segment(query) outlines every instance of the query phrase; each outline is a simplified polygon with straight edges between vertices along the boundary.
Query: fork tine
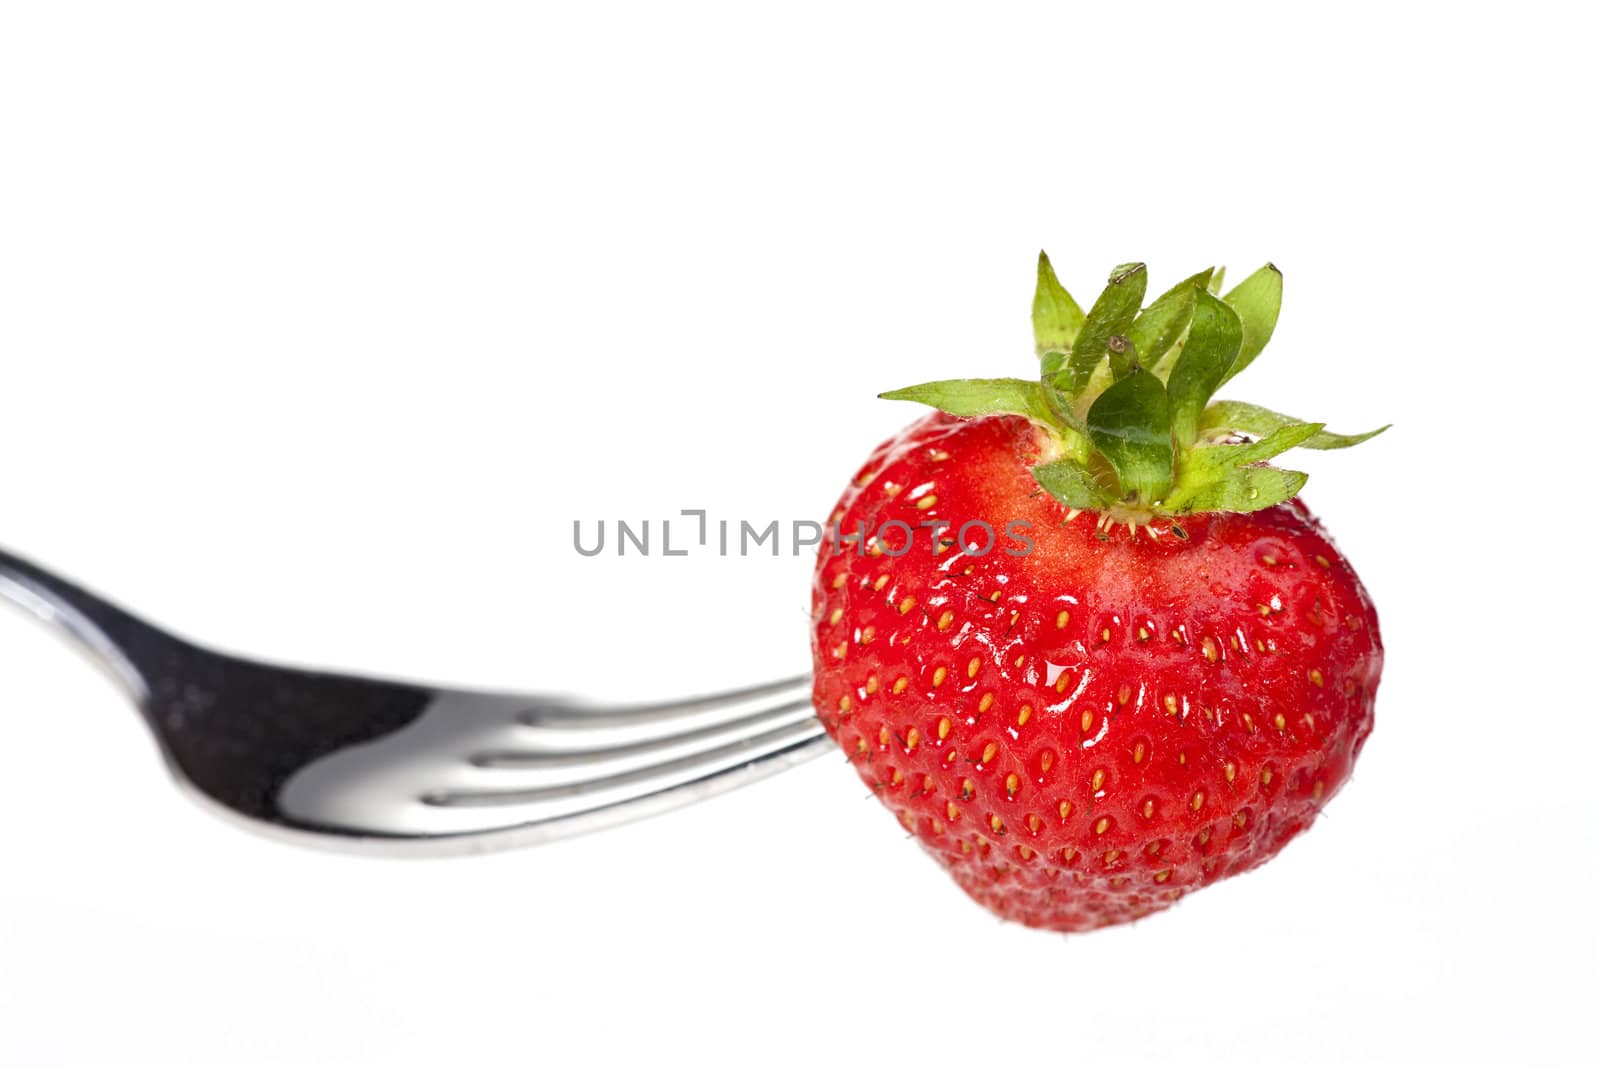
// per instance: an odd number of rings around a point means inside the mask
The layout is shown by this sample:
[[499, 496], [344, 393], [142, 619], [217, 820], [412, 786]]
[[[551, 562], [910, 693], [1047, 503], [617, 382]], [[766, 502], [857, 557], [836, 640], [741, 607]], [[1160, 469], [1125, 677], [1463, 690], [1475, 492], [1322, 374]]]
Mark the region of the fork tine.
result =
[[529, 727], [592, 731], [615, 730], [636, 730], [644, 734], [659, 726], [669, 733], [681, 731], [689, 723], [704, 725], [743, 717], [755, 709], [800, 699], [809, 699], [811, 684], [810, 676], [798, 676], [776, 682], [737, 690], [666, 702], [625, 706], [592, 707], [565, 703], [536, 704], [519, 711], [517, 721]]
[[669, 743], [724, 727], [737, 728], [740, 724], [772, 714], [784, 714], [811, 704], [811, 679], [802, 677], [712, 697], [646, 706], [605, 708], [553, 703], [523, 709], [514, 718], [521, 728], [503, 736], [505, 742], [481, 754], [486, 762], [500, 762], [495, 757], [520, 752], [536, 754], [570, 752], [592, 753], [640, 748], [656, 742]]
[[586, 733], [527, 731], [527, 743], [513, 748], [490, 749], [469, 755], [467, 763], [483, 773], [472, 776], [494, 789], [527, 789], [610, 776], [711, 750], [815, 717], [808, 699], [785, 701], [744, 717], [621, 744], [608, 734], [604, 743], [598, 743]]
[[673, 788], [746, 763], [822, 733], [821, 723], [810, 716], [718, 745], [608, 773], [591, 773], [579, 779], [528, 786], [510, 782], [504, 787], [444, 791], [422, 795], [421, 802], [432, 807], [485, 807], [518, 808], [548, 817], [621, 803], [664, 789]]

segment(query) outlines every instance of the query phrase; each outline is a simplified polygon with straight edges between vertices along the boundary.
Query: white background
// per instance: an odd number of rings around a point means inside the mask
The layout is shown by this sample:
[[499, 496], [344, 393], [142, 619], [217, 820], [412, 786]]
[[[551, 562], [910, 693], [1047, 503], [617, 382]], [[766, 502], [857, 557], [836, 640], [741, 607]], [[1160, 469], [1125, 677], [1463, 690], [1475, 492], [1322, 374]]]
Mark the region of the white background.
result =
[[809, 559], [581, 559], [570, 546], [572, 519], [658, 517], [696, 506], [729, 518], [822, 518], [866, 451], [916, 413], [873, 394], [926, 378], [1028, 373], [1034, 255], [1042, 245], [1084, 301], [1115, 262], [1148, 260], [1156, 289], [1209, 264], [1282, 266], [1288, 295], [1275, 343], [1233, 394], [1355, 431], [1392, 420], [1395, 430], [1355, 452], [1309, 455], [1309, 499], [1369, 583], [1390, 653], [1371, 745], [1326, 819], [1275, 862], [1137, 926], [1066, 939], [1002, 925], [966, 901], [832, 757], [691, 810], [567, 844], [462, 861], [379, 861], [299, 851], [221, 823], [175, 790], [118, 690], [20, 612], [0, 611], [0, 1062], [20, 1064], [575, 1063], [687, 1053], [710, 1061], [1252, 1063], [1572, 1062], [1596, 1040], [1594, 543], [1590, 415], [1596, 390], [1592, 32], [1574, 4], [779, 5], [144, 4], [7, 4], [0, 12], [0, 539], [183, 632], [270, 658], [469, 684], [631, 698], [722, 688], [806, 668]]

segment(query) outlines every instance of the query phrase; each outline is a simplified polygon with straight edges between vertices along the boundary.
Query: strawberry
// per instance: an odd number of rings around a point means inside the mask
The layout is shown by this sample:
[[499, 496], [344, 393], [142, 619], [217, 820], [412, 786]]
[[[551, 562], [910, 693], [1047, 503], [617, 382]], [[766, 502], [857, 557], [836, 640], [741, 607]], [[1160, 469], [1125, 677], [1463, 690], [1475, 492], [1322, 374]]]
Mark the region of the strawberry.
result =
[[1345, 782], [1370, 731], [1383, 654], [1375, 611], [1356, 574], [1297, 496], [1306, 476], [1264, 464], [1289, 447], [1346, 448], [1382, 431], [1348, 437], [1244, 403], [1211, 401], [1214, 391], [1259, 355], [1276, 322], [1282, 277], [1270, 264], [1219, 299], [1220, 271], [1195, 274], [1142, 309], [1145, 267], [1121, 266], [1087, 314], [1067, 295], [1042, 253], [1034, 314], [1041, 378], [940, 381], [883, 395], [940, 408], [877, 448], [840, 499], [821, 547], [814, 583], [814, 701], [821, 719], [875, 793], [970, 896], [1003, 918], [1054, 931], [1084, 931], [1146, 917], [1204, 885], [1262, 864], [1307, 827]]

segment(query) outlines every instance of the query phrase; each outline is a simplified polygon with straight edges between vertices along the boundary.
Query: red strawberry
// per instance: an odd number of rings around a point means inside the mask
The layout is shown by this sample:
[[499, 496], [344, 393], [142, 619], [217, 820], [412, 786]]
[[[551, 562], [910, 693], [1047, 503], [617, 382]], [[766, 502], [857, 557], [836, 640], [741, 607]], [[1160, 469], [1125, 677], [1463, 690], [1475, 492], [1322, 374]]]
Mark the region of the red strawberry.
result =
[[1305, 476], [1260, 464], [1290, 446], [1343, 447], [1371, 436], [1345, 437], [1244, 404], [1208, 404], [1212, 391], [1261, 351], [1276, 319], [1281, 276], [1268, 266], [1220, 300], [1210, 295], [1211, 271], [1185, 281], [1141, 312], [1143, 266], [1121, 267], [1087, 316], [1076, 308], [1042, 257], [1034, 320], [1044, 366], [1041, 381], [943, 382], [890, 394], [943, 407], [875, 451], [838, 504], [817, 565], [814, 598], [815, 707], [866, 782], [970, 895], [1002, 917], [1046, 929], [1080, 932], [1158, 912], [1191, 890], [1263, 863], [1306, 827], [1345, 781], [1371, 728], [1382, 655], [1375, 612], [1357, 576], [1295, 496]]

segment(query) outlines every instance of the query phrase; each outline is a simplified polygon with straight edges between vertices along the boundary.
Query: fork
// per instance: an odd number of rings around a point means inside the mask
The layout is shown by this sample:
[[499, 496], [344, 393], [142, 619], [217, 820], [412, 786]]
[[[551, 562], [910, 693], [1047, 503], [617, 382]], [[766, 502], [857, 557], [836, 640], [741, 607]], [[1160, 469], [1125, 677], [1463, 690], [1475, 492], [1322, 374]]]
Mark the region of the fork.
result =
[[273, 665], [206, 649], [151, 624], [37, 565], [0, 550], [0, 598], [8, 599], [70, 636], [127, 691], [154, 735], [172, 775], [202, 803], [255, 829], [302, 844], [390, 854], [459, 854], [545, 842], [657, 814], [752, 782], [819, 755], [831, 744], [813, 711], [808, 677], [679, 701], [633, 706], [598, 705], [569, 698], [466, 690]]

